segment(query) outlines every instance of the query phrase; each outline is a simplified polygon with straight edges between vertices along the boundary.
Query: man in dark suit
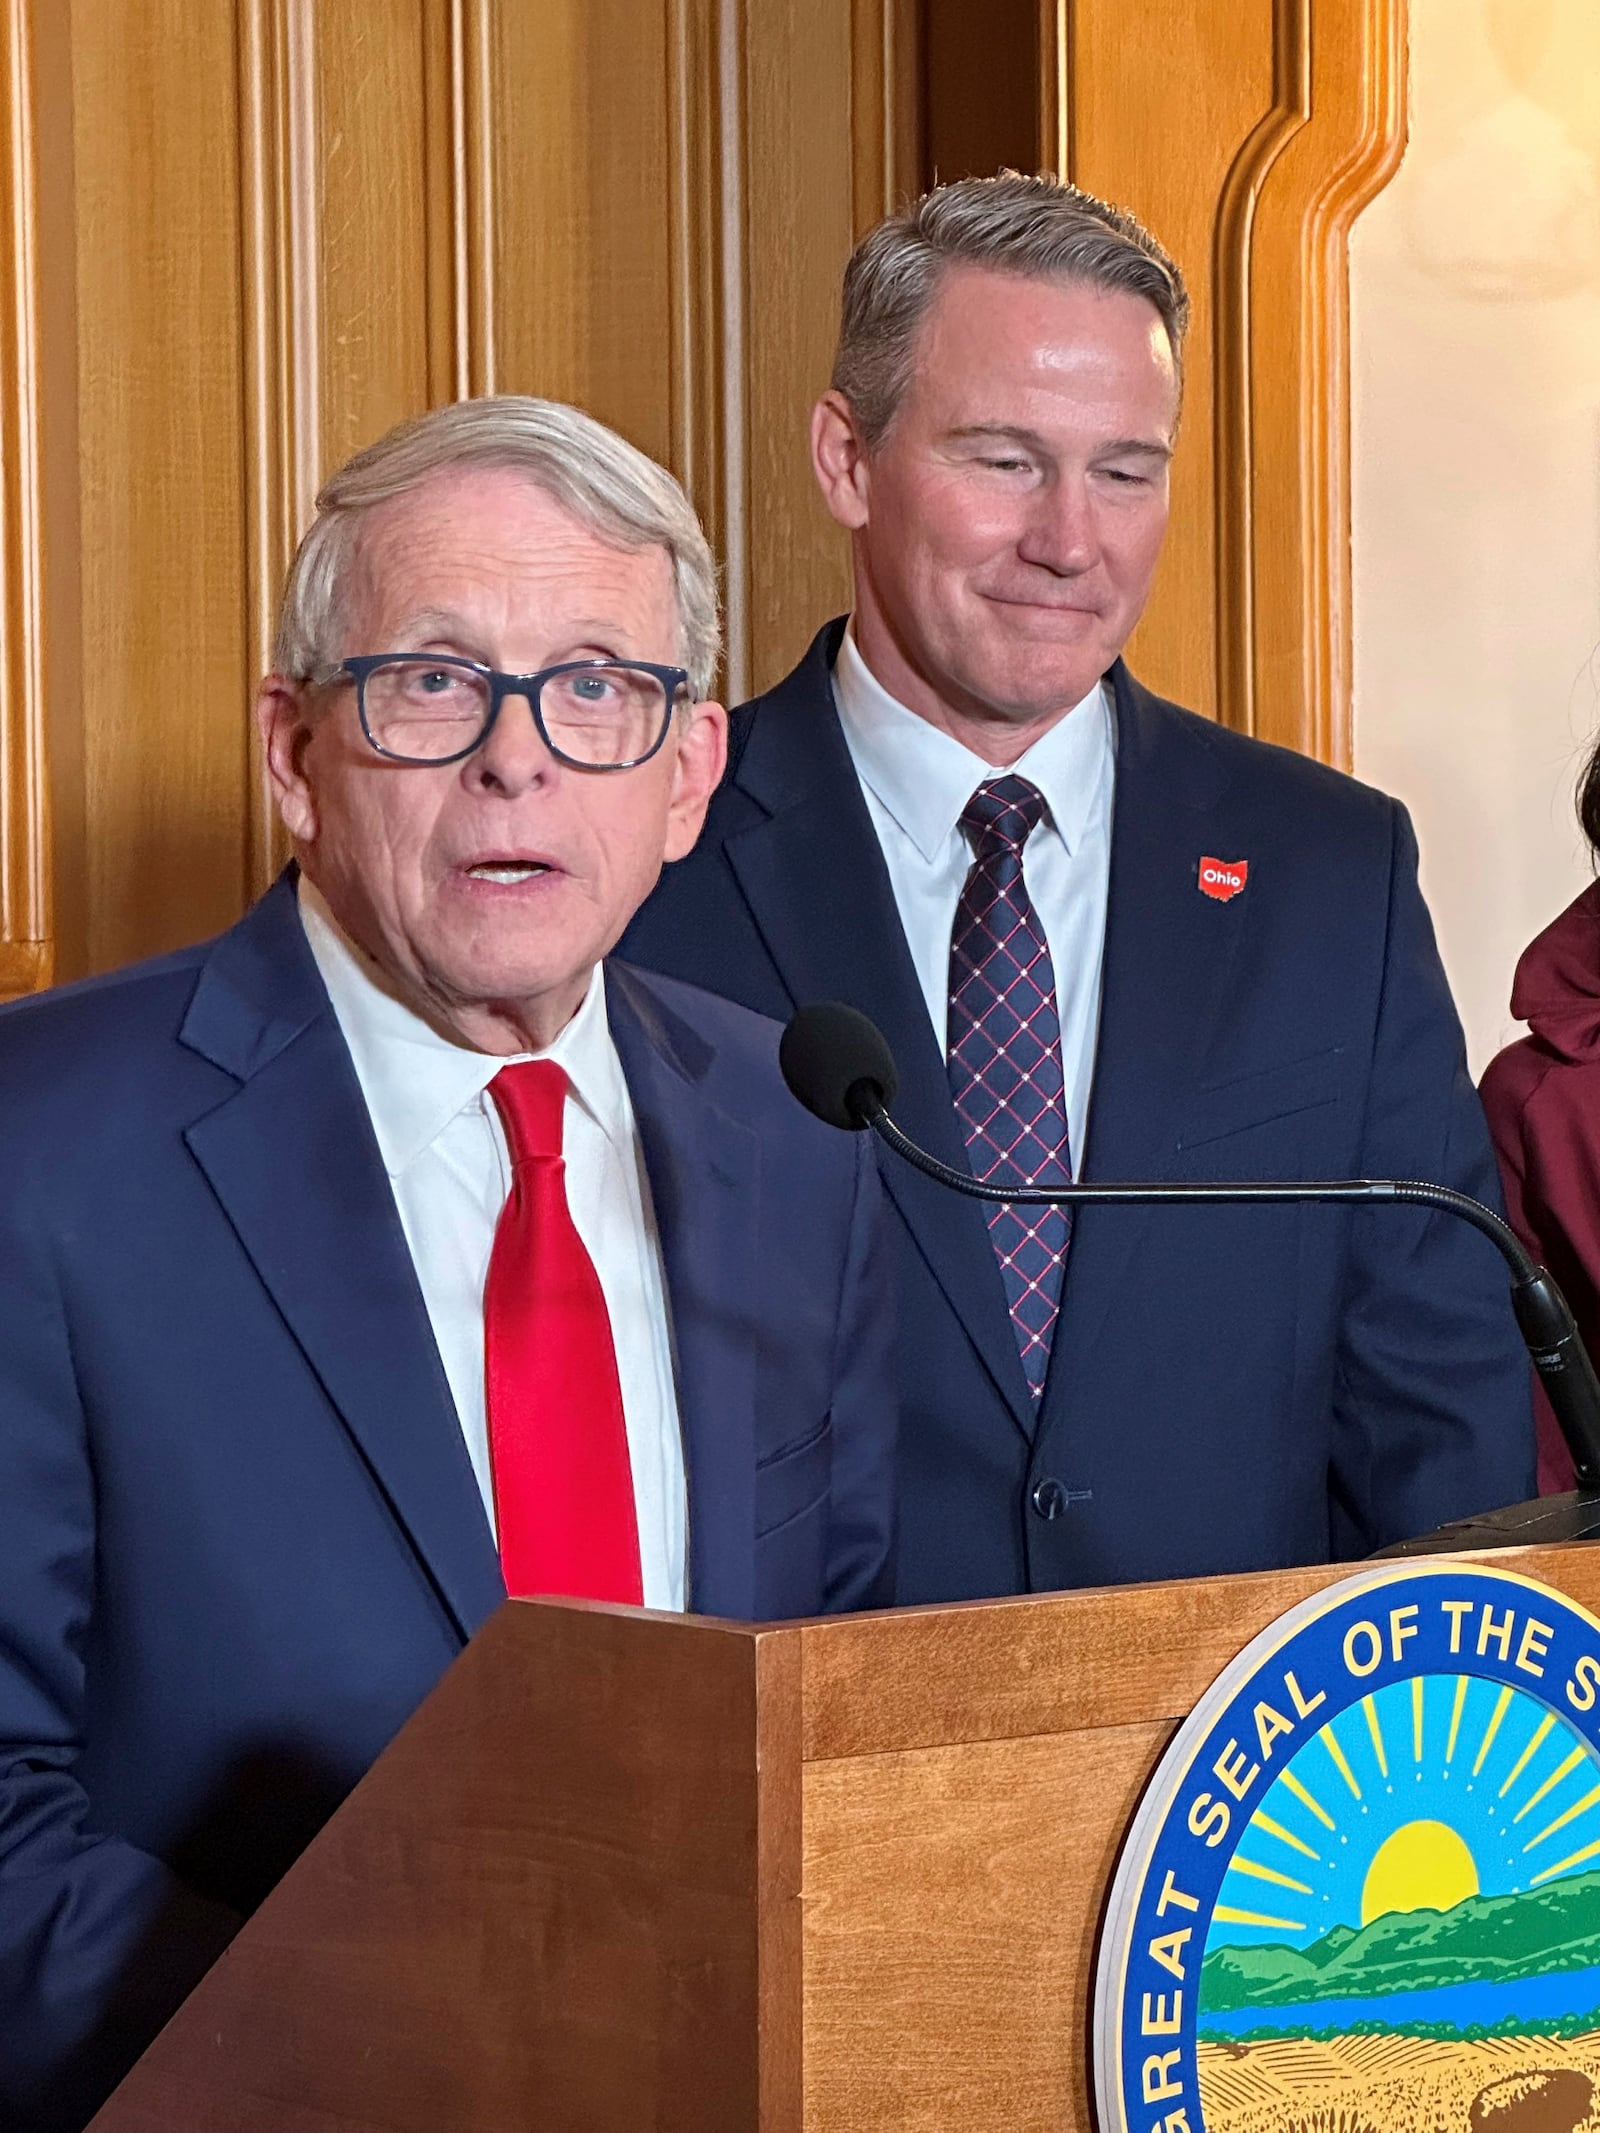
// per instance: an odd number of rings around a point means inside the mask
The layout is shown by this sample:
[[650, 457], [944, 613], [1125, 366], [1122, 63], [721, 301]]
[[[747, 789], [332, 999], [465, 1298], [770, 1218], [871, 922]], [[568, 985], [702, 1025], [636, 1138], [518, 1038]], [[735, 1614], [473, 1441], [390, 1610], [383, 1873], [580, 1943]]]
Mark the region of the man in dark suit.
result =
[[603, 959], [662, 865], [691, 844], [724, 761], [725, 716], [705, 699], [717, 648], [714, 572], [694, 517], [671, 478], [586, 417], [533, 400], [447, 408], [379, 442], [330, 483], [291, 577], [258, 723], [298, 864], [220, 941], [10, 1009], [0, 1029], [0, 2125], [77, 2126], [509, 1589], [771, 1619], [886, 1599], [892, 1416], [884, 1214], [872, 1158], [798, 1112], [776, 1072], [776, 1030], [741, 1008]]
[[[879, 1021], [899, 1062], [898, 1121], [940, 1157], [987, 1179], [1261, 1179], [1401, 1174], [1496, 1196], [1485, 1133], [1418, 883], [1412, 830], [1397, 803], [1306, 760], [1224, 730], [1150, 695], [1119, 657], [1146, 599], [1165, 528], [1187, 306], [1177, 268], [1132, 220], [1053, 180], [1012, 177], [948, 185], [867, 235], [848, 266], [835, 379], [813, 415], [813, 462], [829, 510], [853, 537], [855, 612], [824, 629], [795, 673], [733, 716], [729, 766], [694, 854], [669, 870], [626, 936], [627, 954], [782, 1018], [814, 999], [841, 998]], [[1344, 1558], [1531, 1491], [1528, 1378], [1496, 1254], [1464, 1225], [1396, 1210], [1092, 1208], [1066, 1218], [986, 1210], [885, 1159], [900, 1222], [901, 1382], [898, 1595], [907, 1601], [965, 1597]]]

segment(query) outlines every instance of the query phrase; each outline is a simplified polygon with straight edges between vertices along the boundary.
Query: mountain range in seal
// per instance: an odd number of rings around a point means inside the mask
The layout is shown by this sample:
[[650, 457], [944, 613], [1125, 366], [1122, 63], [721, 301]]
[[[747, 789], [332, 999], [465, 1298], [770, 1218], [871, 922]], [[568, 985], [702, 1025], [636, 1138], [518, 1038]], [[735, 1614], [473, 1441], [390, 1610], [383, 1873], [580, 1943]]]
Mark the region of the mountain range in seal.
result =
[[1303, 1950], [1280, 1944], [1218, 1947], [1206, 1952], [1199, 1975], [1201, 2012], [1218, 2014], [1256, 2007], [1290, 2007], [1327, 2000], [1430, 1990], [1475, 1980], [1503, 1982], [1600, 1965], [1600, 1873], [1592, 1873], [1512, 1896], [1467, 1898], [1448, 1911], [1391, 1912], [1359, 1930], [1341, 1924]]

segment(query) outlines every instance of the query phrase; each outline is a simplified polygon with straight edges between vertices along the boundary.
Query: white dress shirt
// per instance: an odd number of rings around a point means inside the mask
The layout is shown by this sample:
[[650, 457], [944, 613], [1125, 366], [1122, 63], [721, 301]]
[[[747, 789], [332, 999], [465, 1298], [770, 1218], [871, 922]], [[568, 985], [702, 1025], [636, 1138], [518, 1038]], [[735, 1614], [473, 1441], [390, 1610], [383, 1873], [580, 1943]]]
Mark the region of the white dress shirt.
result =
[[[330, 996], [368, 1108], [491, 1529], [495, 1521], [486, 1411], [483, 1293], [493, 1240], [511, 1178], [504, 1133], [488, 1085], [501, 1067], [515, 1062], [449, 1042], [395, 997], [369, 959], [345, 936], [315, 888], [302, 877], [298, 905], [309, 945]], [[535, 1056], [558, 1062], [570, 1079], [563, 1124], [567, 1195], [574, 1225], [596, 1268], [610, 1318], [622, 1396], [637, 1513], [644, 1605], [677, 1611], [684, 1606], [686, 1497], [666, 1292], [652, 1205], [633, 1108], [607, 1020], [603, 974], [597, 967], [581, 1008], [548, 1050]]]
[[941, 1052], [946, 1048], [950, 945], [955, 916], [973, 854], [958, 822], [978, 785], [1011, 772], [1025, 778], [1042, 793], [1046, 811], [1024, 845], [1023, 877], [1049, 946], [1055, 977], [1071, 1150], [1076, 1173], [1085, 1144], [1101, 994], [1109, 873], [1115, 747], [1112, 704], [1102, 683], [1005, 770], [992, 765], [901, 704], [871, 675], [850, 629], [846, 631], [834, 668], [833, 687], [848, 747], [884, 857], [901, 919]]

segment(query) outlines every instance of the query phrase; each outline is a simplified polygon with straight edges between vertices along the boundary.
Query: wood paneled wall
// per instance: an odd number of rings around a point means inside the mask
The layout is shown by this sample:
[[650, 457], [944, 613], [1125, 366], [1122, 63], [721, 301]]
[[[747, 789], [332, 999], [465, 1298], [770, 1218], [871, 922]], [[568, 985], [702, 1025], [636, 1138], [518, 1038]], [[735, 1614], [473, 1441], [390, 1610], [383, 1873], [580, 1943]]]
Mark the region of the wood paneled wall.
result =
[[[995, 0], [978, 16], [965, 0], [924, 0], [926, 159], [941, 178], [989, 168], [1000, 157], [1057, 171], [1141, 216], [1180, 261], [1195, 301], [1167, 556], [1129, 656], [1149, 685], [1231, 725], [1349, 767], [1350, 620], [1346, 238], [1359, 212], [1393, 175], [1404, 147], [1406, 0]], [[1023, 80], [1032, 87], [1033, 111], [1017, 108]]]
[[41, 44], [30, 8], [14, 7], [0, 19], [0, 998], [48, 983], [52, 975], [50, 855], [52, 826], [47, 753], [51, 705], [61, 699], [64, 677], [45, 674], [54, 592], [75, 551], [71, 530], [51, 517], [57, 497], [47, 491], [47, 467], [54, 453], [71, 451], [70, 435], [45, 435], [45, 378], [71, 284], [47, 272], [46, 247], [63, 234], [53, 219], [49, 175], [58, 167], [52, 141], [40, 138], [41, 98], [60, 78], [48, 32]]
[[812, 497], [804, 416], [829, 367], [839, 271], [856, 235], [917, 183], [914, 7], [902, 0], [175, 0], [0, 0], [0, 572], [0, 994], [119, 963], [225, 926], [271, 875], [280, 854], [249, 739], [248, 701], [265, 662], [278, 585], [323, 473], [399, 418], [468, 392], [527, 391], [580, 402], [683, 476], [725, 565], [731, 694], [776, 676], [847, 597], [847, 554]]
[[1347, 236], [1358, 213], [1395, 172], [1404, 146], [1404, 0], [1138, 0], [1132, 36], [1127, 0], [1041, 0], [1041, 143], [1043, 159], [1095, 192], [1134, 208], [1183, 265], [1195, 301], [1170, 536], [1155, 595], [1129, 654], [1146, 683], [1233, 726], [1348, 767], [1350, 638]]
[[323, 473], [400, 417], [463, 393], [519, 389], [579, 401], [680, 472], [725, 565], [731, 698], [774, 680], [847, 597], [847, 552], [813, 496], [804, 415], [829, 368], [840, 267], [856, 234], [923, 182], [1001, 155], [1058, 169], [1142, 214], [1181, 258], [1197, 300], [1168, 556], [1132, 653], [1145, 680], [1230, 723], [1343, 763], [1348, 753], [1349, 643], [1345, 235], [1403, 146], [1404, 0], [997, 0], [978, 28], [968, 0], [117, 0], [0, 0], [0, 995], [122, 962], [225, 926], [271, 875], [280, 852], [250, 744], [248, 714], [283, 570]]

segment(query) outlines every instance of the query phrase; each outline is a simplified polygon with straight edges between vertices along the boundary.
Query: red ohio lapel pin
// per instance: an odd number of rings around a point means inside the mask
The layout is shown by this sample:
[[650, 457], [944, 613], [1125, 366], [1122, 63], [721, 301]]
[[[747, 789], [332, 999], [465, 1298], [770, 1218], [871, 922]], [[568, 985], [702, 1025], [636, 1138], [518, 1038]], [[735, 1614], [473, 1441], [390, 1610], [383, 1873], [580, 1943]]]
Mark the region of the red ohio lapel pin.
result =
[[1224, 861], [1202, 855], [1198, 863], [1198, 884], [1202, 893], [1215, 900], [1227, 901], [1238, 895], [1246, 886], [1250, 863], [1244, 860]]

